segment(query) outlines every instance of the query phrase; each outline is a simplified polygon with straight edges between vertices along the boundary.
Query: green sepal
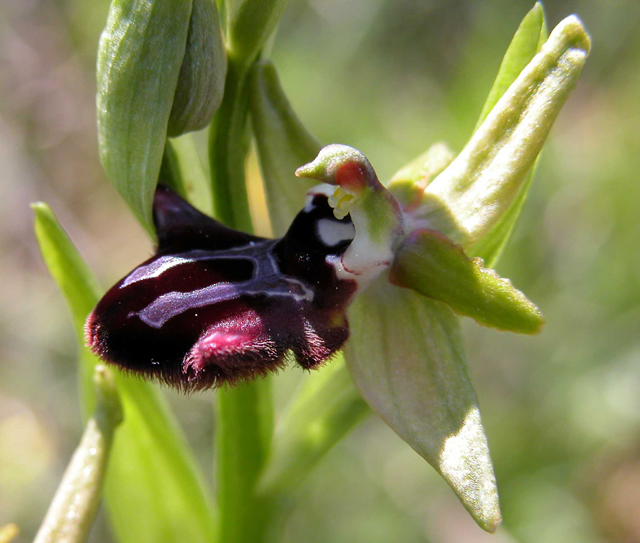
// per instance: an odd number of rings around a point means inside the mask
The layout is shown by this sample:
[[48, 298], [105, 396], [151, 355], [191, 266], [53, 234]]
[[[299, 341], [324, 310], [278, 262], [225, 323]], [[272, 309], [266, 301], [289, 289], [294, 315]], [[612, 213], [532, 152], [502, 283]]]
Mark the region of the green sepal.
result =
[[461, 248], [436, 231], [421, 230], [411, 234], [402, 244], [397, 251], [390, 272], [390, 282], [400, 287], [410, 288], [421, 294], [445, 303], [451, 307], [457, 314], [471, 317], [480, 324], [507, 331], [530, 334], [538, 333], [545, 322], [538, 308], [507, 280], [499, 277], [494, 271], [484, 268], [482, 260], [478, 258], [469, 259]]
[[[124, 422], [119, 426], [117, 439], [113, 446], [106, 483], [106, 498], [109, 515], [117, 540], [124, 543], [171, 543], [177, 541], [210, 542], [215, 540], [215, 520], [216, 512], [191, 451], [166, 401], [155, 385], [114, 369], [113, 373], [124, 411]], [[35, 213], [35, 233], [44, 262], [61, 290], [72, 315], [80, 352], [79, 377], [81, 404], [86, 417], [95, 409], [96, 399], [93, 377], [98, 358], [91, 354], [84, 344], [84, 321], [101, 296], [101, 292], [92, 273], [49, 207], [41, 202], [32, 206]]]
[[297, 168], [313, 160], [321, 150], [321, 144], [306, 129], [293, 110], [282, 88], [274, 65], [269, 61], [258, 61], [251, 70], [251, 118], [256, 140], [259, 159], [274, 235], [279, 236], [284, 235], [295, 216], [304, 204], [305, 194], [312, 184], [296, 177], [294, 173]]
[[167, 127], [185, 51], [192, 7], [192, 0], [112, 0], [106, 26], [100, 39], [97, 68], [97, 112], [100, 158], [109, 178], [137, 218], [151, 235], [155, 236], [151, 213], [153, 198], [159, 175], [167, 132]]
[[579, 18], [572, 16], [564, 20], [554, 29], [549, 38], [496, 104], [462, 151], [446, 169], [424, 191], [442, 207], [446, 208], [455, 219], [456, 227], [447, 231], [438, 230], [466, 250], [487, 234], [513, 203], [549, 132], [561, 108], [576, 83], [590, 48], [590, 40]]
[[292, 491], [299, 485], [330, 449], [360, 421], [368, 411], [367, 405], [355, 388], [348, 372], [342, 355], [339, 355], [320, 371], [314, 372], [307, 376], [291, 401], [277, 426], [273, 441], [272, 450], [258, 488], [260, 495], [271, 496]]
[[406, 442], [441, 474], [479, 525], [492, 533], [501, 520], [496, 482], [475, 393], [469, 380], [459, 321], [448, 306], [406, 289], [399, 289], [389, 284], [385, 277], [381, 277], [355, 300], [348, 312], [351, 337], [345, 348], [345, 358], [355, 384], [371, 408]]
[[36, 536], [33, 543], [48, 543], [54, 541], [62, 543], [84, 543], [88, 537], [102, 497], [102, 490], [115, 430], [123, 419], [122, 405], [112, 376], [105, 366], [97, 365], [94, 379], [96, 386], [97, 404], [93, 414], [87, 423], [80, 443], [76, 449]]
[[167, 133], [171, 138], [188, 132], [204, 128], [210, 123], [222, 100], [227, 66], [226, 51], [223, 41], [217, 7], [214, 0], [193, 0], [190, 22], [185, 52], [181, 67], [169, 120]]

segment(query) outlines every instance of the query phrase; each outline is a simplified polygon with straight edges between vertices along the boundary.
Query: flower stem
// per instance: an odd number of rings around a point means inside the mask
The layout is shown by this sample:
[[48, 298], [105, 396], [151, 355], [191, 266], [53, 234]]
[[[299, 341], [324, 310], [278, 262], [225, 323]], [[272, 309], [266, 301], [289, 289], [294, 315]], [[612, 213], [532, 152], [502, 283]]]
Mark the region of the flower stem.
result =
[[209, 153], [211, 169], [214, 213], [217, 218], [229, 226], [248, 232], [252, 230], [245, 179], [245, 161], [250, 145], [250, 135], [248, 127], [248, 107], [249, 103], [248, 80], [248, 67], [230, 58], [229, 62], [224, 96], [221, 106], [211, 127]]
[[[257, 499], [255, 489], [267, 457], [272, 434], [273, 418], [270, 379], [263, 379], [219, 390], [217, 396], [216, 459], [217, 494], [220, 511], [219, 540], [226, 543], [257, 542], [265, 540], [269, 515], [268, 510]], [[211, 129], [209, 146], [215, 216], [229, 226], [249, 233], [253, 230], [249, 207], [245, 176], [245, 162], [250, 143], [248, 124], [248, 110], [249, 106], [248, 79], [249, 66], [230, 58], [223, 102]]]

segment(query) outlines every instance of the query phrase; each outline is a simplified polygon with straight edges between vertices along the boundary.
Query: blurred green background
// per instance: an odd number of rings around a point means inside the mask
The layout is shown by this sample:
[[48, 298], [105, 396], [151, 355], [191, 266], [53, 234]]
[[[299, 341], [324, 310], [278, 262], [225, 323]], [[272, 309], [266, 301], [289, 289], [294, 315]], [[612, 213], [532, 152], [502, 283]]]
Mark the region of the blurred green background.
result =
[[[478, 529], [448, 488], [423, 461], [373, 414], [330, 453], [294, 497], [284, 530], [286, 543], [365, 542], [640, 542], [640, 111], [640, 4], [637, 0], [555, 1], [545, 4], [550, 29], [569, 13], [578, 13], [592, 35], [592, 51], [581, 80], [553, 130], [517, 230], [497, 269], [542, 308], [548, 322], [541, 336], [532, 338], [495, 332], [464, 321], [471, 372], [479, 396], [498, 481], [505, 521], [494, 537]], [[0, 3], [0, 500], [0, 526], [11, 521], [22, 527], [21, 543], [32, 538], [82, 431], [76, 392], [74, 337], [64, 303], [40, 260], [32, 232], [29, 202], [42, 199], [50, 204], [107, 287], [153, 251], [149, 242], [105, 178], [98, 161], [94, 109], [95, 51], [108, 6], [106, 0], [11, 0]], [[522, 0], [460, 1], [430, 0], [290, 0], [271, 51], [286, 91], [303, 121], [324, 143], [339, 142], [357, 147], [367, 155], [383, 179], [439, 139], [459, 150], [472, 130], [511, 36], [532, 4]], [[168, 393], [204, 467], [212, 478], [213, 415], [210, 392], [187, 398]], [[292, 367], [275, 378], [277, 406], [281, 410], [303, 373]], [[105, 519], [101, 515], [93, 531], [92, 542], [111, 542]]]

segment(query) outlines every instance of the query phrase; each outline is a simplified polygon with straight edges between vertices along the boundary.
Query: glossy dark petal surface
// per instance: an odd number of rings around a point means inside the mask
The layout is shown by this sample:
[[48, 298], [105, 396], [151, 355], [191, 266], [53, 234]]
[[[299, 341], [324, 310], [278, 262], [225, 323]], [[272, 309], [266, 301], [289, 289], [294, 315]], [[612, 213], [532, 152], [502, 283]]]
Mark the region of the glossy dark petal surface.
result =
[[349, 219], [336, 221], [324, 195], [312, 196], [304, 209], [296, 218], [287, 234], [281, 240], [267, 240], [230, 229], [199, 212], [168, 189], [159, 186], [154, 203], [154, 220], [158, 231], [159, 247], [156, 255], [144, 262], [108, 291], [88, 318], [86, 325], [87, 341], [92, 350], [106, 360], [126, 370], [163, 381], [184, 390], [202, 389], [261, 376], [284, 365], [287, 353], [291, 352], [302, 368], [313, 368], [325, 361], [342, 346], [349, 335], [345, 309], [356, 290], [355, 282], [337, 280], [334, 269], [326, 260], [327, 256], [342, 254], [354, 237]]

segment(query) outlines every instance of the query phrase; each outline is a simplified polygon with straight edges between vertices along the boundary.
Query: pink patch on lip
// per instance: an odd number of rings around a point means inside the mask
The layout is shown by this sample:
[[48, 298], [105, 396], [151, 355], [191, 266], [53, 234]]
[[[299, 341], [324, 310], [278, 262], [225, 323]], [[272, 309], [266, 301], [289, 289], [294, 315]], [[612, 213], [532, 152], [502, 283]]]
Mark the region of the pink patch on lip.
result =
[[363, 189], [366, 183], [366, 176], [360, 164], [355, 161], [351, 161], [344, 164], [337, 170], [335, 176], [336, 184], [341, 187], [354, 191], [358, 191]]

